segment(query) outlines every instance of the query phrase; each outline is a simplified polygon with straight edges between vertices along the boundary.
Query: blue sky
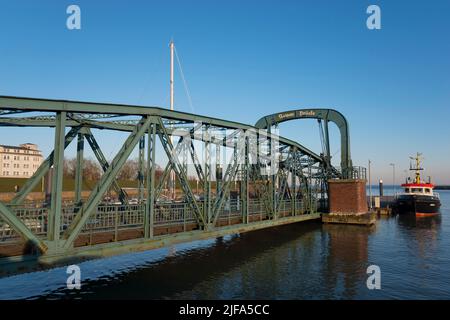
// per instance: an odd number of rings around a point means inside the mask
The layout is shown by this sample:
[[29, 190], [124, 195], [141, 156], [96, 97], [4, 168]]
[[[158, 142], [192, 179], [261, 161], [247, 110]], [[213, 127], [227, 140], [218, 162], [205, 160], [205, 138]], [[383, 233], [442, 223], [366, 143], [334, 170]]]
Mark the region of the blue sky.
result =
[[[372, 160], [374, 181], [380, 177], [387, 182], [392, 181], [392, 169], [388, 163], [396, 163], [398, 181], [409, 164], [408, 156], [418, 151], [425, 154], [425, 168], [437, 183], [450, 183], [450, 148], [448, 122], [450, 115], [450, 1], [263, 1], [238, 0], [218, 1], [88, 1], [80, 0], [62, 1], [10, 1], [0, 0], [0, 94], [32, 97], [167, 106], [169, 93], [169, 40], [174, 38], [194, 105], [189, 105], [178, 70], [175, 79], [175, 109], [253, 124], [263, 115], [295, 108], [333, 108], [342, 112], [350, 122], [351, 144], [354, 164], [367, 166], [368, 159]], [[317, 152], [321, 149], [317, 123], [312, 120], [290, 122], [280, 126], [281, 134], [296, 140]], [[38, 143], [46, 155], [51, 149], [51, 130], [8, 129], [8, 136], [1, 130], [0, 144], [17, 144], [27, 141]], [[66, 27], [66, 7], [75, 3], [81, 7], [82, 30], [69, 31]], [[366, 25], [366, 9], [372, 3], [381, 7], [382, 30], [367, 30]], [[104, 134], [98, 138], [108, 157], [118, 149], [116, 138]], [[338, 130], [332, 130], [332, 152], [339, 158]]]

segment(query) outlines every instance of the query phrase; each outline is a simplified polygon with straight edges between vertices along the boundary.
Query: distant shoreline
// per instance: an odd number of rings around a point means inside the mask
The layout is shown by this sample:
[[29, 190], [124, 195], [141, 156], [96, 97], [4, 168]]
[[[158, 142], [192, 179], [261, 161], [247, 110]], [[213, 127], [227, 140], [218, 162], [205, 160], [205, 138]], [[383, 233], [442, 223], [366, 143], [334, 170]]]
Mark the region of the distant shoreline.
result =
[[[437, 185], [433, 188], [436, 190], [450, 190], [450, 185]], [[384, 189], [392, 189], [392, 185], [388, 184], [385, 184], [384, 187]], [[372, 185], [372, 188], [378, 190], [379, 186], [380, 185]], [[399, 186], [396, 186], [396, 188], [399, 188]], [[367, 185], [367, 189], [369, 186], [370, 185]]]

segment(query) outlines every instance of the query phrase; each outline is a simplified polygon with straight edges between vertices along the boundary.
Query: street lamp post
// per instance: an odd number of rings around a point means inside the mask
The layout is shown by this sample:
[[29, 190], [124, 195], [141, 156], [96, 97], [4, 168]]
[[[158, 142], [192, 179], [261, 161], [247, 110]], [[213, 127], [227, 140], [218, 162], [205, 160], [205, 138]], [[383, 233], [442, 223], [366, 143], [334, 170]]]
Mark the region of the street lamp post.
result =
[[395, 189], [395, 165], [394, 163], [390, 163], [390, 166], [394, 167], [393, 168], [393, 192], [395, 196], [396, 187]]

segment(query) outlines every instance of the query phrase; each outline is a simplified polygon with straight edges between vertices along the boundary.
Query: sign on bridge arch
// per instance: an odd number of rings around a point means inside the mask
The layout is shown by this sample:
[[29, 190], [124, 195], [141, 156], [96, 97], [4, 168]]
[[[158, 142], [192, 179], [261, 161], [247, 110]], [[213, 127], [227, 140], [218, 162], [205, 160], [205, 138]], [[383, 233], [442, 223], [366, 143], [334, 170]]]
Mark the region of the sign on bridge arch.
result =
[[290, 119], [294, 118], [305, 117], [315, 117], [316, 115], [316, 114], [314, 110], [306, 110], [308, 111], [303, 110], [299, 111], [295, 112], [295, 111], [280, 113], [277, 115], [277, 119], [280, 120]]

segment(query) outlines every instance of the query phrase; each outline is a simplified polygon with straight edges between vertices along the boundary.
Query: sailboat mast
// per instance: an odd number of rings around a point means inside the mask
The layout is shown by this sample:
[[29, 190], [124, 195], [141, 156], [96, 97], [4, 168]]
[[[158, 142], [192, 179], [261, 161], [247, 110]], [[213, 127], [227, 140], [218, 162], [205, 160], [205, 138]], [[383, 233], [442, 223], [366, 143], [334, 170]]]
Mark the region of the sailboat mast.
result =
[[174, 44], [173, 40], [171, 40], [170, 45], [170, 110], [173, 111], [174, 109]]
[[[172, 39], [169, 46], [170, 48], [170, 110], [173, 111], [174, 109], [174, 43]], [[170, 173], [170, 189], [169, 191], [171, 195], [172, 199], [175, 199], [175, 175], [173, 170], [171, 170]], [[173, 146], [173, 136], [170, 137], [171, 141], [171, 142]]]

